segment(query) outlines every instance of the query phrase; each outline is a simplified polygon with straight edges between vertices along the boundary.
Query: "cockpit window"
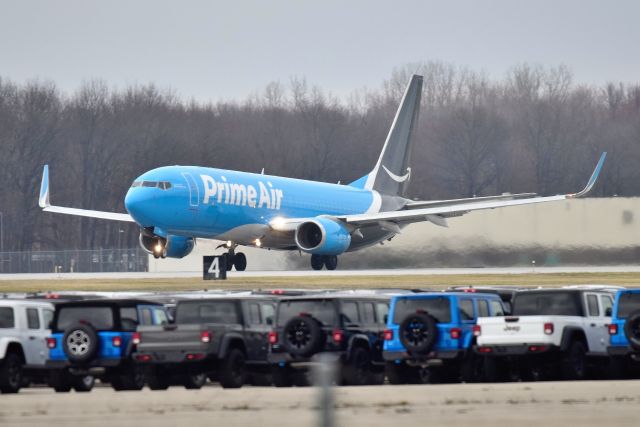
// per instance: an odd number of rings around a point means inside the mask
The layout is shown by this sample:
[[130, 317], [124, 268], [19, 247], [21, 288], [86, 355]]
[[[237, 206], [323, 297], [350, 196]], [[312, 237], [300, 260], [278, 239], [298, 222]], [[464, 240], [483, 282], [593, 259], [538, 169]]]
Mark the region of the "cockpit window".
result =
[[142, 184], [143, 187], [156, 187], [158, 186], [158, 182], [156, 181], [143, 181]]
[[167, 190], [171, 188], [172, 184], [170, 182], [166, 181], [160, 181], [162, 182], [154, 181], [136, 181], [132, 184], [132, 188], [136, 187], [140, 187], [159, 188], [163, 190]]
[[139, 187], [143, 184], [142, 183], [141, 181], [136, 181], [132, 184], [131, 188], [138, 187]]
[[164, 190], [167, 190], [171, 188], [171, 183], [166, 181], [162, 182], [160, 182], [160, 188]]

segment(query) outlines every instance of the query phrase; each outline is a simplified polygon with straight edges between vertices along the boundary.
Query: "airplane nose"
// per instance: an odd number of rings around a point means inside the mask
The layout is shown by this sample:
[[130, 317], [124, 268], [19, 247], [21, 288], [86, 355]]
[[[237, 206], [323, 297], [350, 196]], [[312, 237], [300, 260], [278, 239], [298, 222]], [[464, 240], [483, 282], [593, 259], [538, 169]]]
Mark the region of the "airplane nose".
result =
[[152, 194], [144, 188], [131, 188], [127, 193], [124, 200], [125, 208], [134, 219], [135, 221], [144, 226], [148, 226], [153, 225], [148, 215], [154, 211], [153, 206], [154, 198]]

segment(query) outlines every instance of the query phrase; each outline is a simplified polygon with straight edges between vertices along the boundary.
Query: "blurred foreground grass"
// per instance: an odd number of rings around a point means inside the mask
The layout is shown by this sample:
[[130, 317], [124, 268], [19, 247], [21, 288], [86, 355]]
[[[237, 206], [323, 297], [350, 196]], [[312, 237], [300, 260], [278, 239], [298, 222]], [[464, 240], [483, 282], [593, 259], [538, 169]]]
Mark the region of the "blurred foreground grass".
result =
[[488, 274], [466, 275], [409, 275], [387, 276], [352, 276], [270, 277], [232, 278], [225, 281], [205, 281], [196, 278], [124, 279], [72, 279], [24, 280], [0, 280], [0, 292], [24, 292], [47, 291], [164, 291], [216, 289], [323, 288], [344, 288], [348, 289], [369, 288], [439, 288], [456, 285], [491, 285], [546, 286], [580, 284], [600, 284], [630, 286], [640, 286], [640, 273], [577, 273], [531, 274]]

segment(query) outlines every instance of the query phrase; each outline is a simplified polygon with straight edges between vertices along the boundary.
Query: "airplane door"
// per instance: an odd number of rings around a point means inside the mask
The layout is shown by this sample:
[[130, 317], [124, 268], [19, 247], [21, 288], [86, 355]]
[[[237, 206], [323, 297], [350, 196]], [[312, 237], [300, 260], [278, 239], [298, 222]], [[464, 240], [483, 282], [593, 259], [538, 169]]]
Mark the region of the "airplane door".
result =
[[200, 198], [199, 194], [199, 190], [197, 184], [195, 180], [191, 174], [184, 172], [183, 175], [187, 182], [189, 190], [190, 196], [190, 207], [198, 207]]

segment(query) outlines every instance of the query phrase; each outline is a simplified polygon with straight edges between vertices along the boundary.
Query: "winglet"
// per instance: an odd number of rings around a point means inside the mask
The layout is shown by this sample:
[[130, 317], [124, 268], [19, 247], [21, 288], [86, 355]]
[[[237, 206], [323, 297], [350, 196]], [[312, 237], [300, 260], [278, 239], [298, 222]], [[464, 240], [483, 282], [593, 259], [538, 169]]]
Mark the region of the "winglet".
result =
[[608, 152], [603, 152], [589, 180], [585, 188], [581, 191], [577, 193], [567, 195], [567, 198], [578, 198], [583, 196], [587, 194], [592, 188], [597, 180], [603, 166], [607, 153]]
[[49, 180], [48, 165], [45, 165], [43, 171], [40, 193], [39, 198], [39, 205], [42, 209], [50, 206], [49, 195]]

